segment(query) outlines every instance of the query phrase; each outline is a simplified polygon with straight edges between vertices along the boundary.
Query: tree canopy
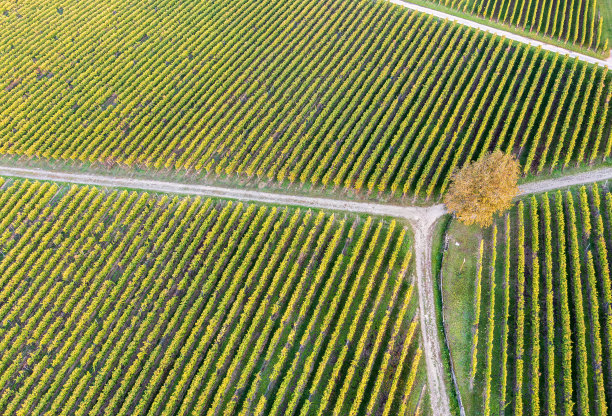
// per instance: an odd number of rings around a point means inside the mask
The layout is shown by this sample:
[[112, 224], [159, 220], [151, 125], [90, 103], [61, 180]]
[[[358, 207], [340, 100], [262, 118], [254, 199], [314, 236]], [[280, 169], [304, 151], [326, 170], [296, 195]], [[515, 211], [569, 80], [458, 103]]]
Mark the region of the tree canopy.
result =
[[494, 215], [510, 208], [514, 197], [519, 194], [519, 189], [517, 184], [520, 173], [520, 165], [514, 156], [497, 150], [473, 162], [465, 165], [453, 174], [450, 187], [444, 198], [447, 209], [455, 214], [459, 220], [466, 224], [478, 224], [482, 226], [491, 225]]

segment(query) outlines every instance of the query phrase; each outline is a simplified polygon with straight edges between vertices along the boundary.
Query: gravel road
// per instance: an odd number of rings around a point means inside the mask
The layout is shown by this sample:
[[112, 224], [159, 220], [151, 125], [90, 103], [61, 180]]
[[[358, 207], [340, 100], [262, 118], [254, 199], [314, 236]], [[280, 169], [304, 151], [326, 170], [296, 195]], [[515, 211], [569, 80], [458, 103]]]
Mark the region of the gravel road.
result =
[[594, 170], [560, 177], [551, 179], [527, 183], [519, 186], [520, 189], [523, 194], [530, 194], [544, 192], [566, 187], [583, 184], [607, 180], [612, 178], [612, 168], [602, 168]]
[[481, 30], [499, 35], [500, 36], [547, 50], [559, 53], [563, 55], [568, 55], [573, 58], [576, 57], [582, 61], [612, 68], [612, 56], [606, 60], [596, 58], [575, 52], [556, 46], [522, 36], [470, 20], [466, 19], [418, 5], [401, 0], [386, 0], [391, 3], [417, 11], [433, 15], [442, 19], [446, 19], [452, 21]]
[[[45, 170], [0, 166], [0, 176], [14, 176], [37, 180], [49, 180], [107, 187], [120, 187], [168, 193], [196, 195], [287, 205], [297, 205], [321, 209], [346, 211], [403, 218], [413, 226], [415, 237], [415, 252], [420, 321], [432, 409], [435, 415], [450, 415], [449, 399], [446, 391], [444, 367], [441, 358], [441, 350], [437, 327], [434, 290], [434, 281], [431, 262], [434, 222], [447, 212], [442, 204], [425, 207], [391, 205], [291, 195], [221, 187], [119, 177]], [[587, 172], [520, 185], [521, 193], [526, 194], [549, 191], [560, 188], [604, 180], [612, 178], [612, 168], [604, 168]]]

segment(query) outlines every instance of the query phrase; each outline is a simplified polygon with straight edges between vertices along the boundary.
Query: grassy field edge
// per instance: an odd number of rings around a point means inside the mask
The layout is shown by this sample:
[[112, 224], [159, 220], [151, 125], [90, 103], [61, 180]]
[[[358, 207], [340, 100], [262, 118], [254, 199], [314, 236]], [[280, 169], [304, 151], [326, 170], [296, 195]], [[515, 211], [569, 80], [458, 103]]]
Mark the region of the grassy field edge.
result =
[[435, 285], [434, 289], [436, 312], [436, 319], [438, 323], [438, 335], [443, 341], [441, 351], [442, 359], [446, 375], [445, 380], [446, 385], [449, 396], [450, 405], [452, 414], [456, 415], [460, 415], [461, 401], [453, 376], [453, 369], [444, 320], [443, 307], [443, 299], [441, 287], [442, 283], [442, 270], [445, 248], [446, 233], [452, 221], [452, 215], [445, 215], [435, 223], [434, 239], [432, 246], [432, 270], [435, 280]]

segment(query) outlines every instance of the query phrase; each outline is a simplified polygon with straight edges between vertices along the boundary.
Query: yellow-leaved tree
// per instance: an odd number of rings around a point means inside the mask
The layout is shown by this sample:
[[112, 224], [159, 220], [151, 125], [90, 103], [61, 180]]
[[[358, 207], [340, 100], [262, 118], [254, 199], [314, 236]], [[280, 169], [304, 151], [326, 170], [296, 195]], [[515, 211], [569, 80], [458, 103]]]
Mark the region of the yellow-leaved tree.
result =
[[519, 194], [519, 189], [517, 184], [520, 173], [520, 165], [514, 156], [496, 150], [471, 163], [466, 164], [452, 175], [451, 182], [448, 191], [444, 197], [444, 201], [449, 211], [454, 213], [460, 221], [466, 224], [478, 224], [482, 226], [491, 226], [494, 214], [503, 212], [511, 207], [513, 198]]

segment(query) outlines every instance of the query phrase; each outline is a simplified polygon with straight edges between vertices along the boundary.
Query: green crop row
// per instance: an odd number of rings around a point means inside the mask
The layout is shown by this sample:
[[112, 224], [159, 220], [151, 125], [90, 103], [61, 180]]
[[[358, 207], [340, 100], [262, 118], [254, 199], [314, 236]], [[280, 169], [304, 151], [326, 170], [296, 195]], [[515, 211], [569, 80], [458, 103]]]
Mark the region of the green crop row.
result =
[[447, 189], [452, 171], [494, 149], [515, 153], [527, 174], [606, 160], [612, 151], [612, 120], [609, 116], [612, 76], [607, 70], [384, 2], [334, 0], [324, 3], [312, 0], [216, 1], [208, 2], [165, 0], [158, 4], [69, 0], [16, 4], [8, 8], [0, 21], [0, 87], [0, 155], [119, 167], [169, 171], [221, 182], [238, 180], [253, 185], [262, 181], [305, 187], [339, 187], [360, 192], [436, 197]]
[[609, 40], [602, 34], [605, 24], [596, 0], [562, 0], [558, 1], [544, 0], [513, 1], [508, 0], [428, 0], [444, 6], [524, 29], [526, 31], [540, 33], [562, 41], [568, 42], [583, 48], [607, 52], [609, 48]]
[[0, 179], [0, 349], [0, 413], [17, 415], [50, 413], [125, 415], [148, 414], [300, 414], [329, 412], [337, 414], [403, 414], [417, 410], [424, 381], [419, 342], [414, 288], [410, 279], [411, 259], [408, 229], [393, 221], [299, 209], [155, 195], [82, 186], [64, 186], [43, 182]]
[[[583, 414], [606, 415], [611, 403], [609, 384], [612, 380], [612, 283], [610, 278], [609, 253], [612, 246], [612, 192], [594, 185], [588, 188], [542, 195], [518, 202], [510, 214], [484, 233], [484, 258], [490, 261], [491, 268], [482, 267], [483, 257], [481, 240], [479, 259], [475, 279], [475, 292], [478, 299], [474, 308], [474, 318], [481, 331], [487, 330], [487, 338], [472, 336], [470, 393], [477, 407], [469, 410], [475, 414], [490, 414], [493, 409], [505, 409], [505, 414], [551, 414], [561, 411], [565, 414]], [[504, 316], [501, 330], [497, 329], [493, 317]], [[501, 375], [501, 381], [493, 380], [491, 374]], [[496, 351], [503, 355], [501, 360], [495, 360]], [[498, 230], [504, 230], [504, 237], [498, 238]]]

